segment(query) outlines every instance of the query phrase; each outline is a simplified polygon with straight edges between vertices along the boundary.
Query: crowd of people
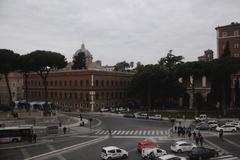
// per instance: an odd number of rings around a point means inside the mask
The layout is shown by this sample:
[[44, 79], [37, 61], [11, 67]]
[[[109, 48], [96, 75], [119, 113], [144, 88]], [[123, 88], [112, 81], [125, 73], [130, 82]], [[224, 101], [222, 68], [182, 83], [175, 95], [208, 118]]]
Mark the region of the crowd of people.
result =
[[192, 131], [191, 127], [186, 128], [185, 126], [181, 126], [180, 122], [178, 126], [174, 126], [174, 133], [175, 133], [179, 136], [177, 137], [181, 137], [185, 138], [187, 136], [189, 140], [191, 140], [195, 141], [196, 145], [199, 146], [197, 145], [203, 146], [204, 139], [200, 131], [199, 130], [197, 134], [196, 131]]

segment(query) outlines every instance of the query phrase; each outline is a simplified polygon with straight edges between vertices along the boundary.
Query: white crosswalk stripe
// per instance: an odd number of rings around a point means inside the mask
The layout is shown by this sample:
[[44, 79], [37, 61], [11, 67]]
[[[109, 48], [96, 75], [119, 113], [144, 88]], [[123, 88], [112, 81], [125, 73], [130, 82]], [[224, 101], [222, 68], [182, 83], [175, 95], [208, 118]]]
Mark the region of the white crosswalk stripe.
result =
[[[124, 135], [127, 136], [168, 136], [168, 130], [112, 130], [111, 135], [116, 136], [121, 136], [119, 135], [124, 136]], [[107, 135], [109, 134], [109, 130], [98, 130], [93, 134], [98, 135]]]
[[222, 156], [211, 158], [211, 160], [240, 160], [240, 158], [233, 155], [222, 155]]

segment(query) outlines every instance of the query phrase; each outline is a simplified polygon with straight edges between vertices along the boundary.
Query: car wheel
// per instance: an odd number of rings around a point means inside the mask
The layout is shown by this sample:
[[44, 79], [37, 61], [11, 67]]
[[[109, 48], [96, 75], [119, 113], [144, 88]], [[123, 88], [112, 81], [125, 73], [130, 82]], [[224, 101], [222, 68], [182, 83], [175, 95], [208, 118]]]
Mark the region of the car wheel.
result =
[[179, 153], [182, 153], [182, 150], [180, 149], [176, 151]]
[[216, 153], [215, 152], [214, 157], [218, 157], [218, 153]]
[[112, 158], [110, 157], [108, 157], [107, 160], [112, 160]]
[[127, 159], [128, 157], [125, 153], [122, 157], [123, 159]]
[[235, 132], [234, 128], [232, 131], [233, 132]]

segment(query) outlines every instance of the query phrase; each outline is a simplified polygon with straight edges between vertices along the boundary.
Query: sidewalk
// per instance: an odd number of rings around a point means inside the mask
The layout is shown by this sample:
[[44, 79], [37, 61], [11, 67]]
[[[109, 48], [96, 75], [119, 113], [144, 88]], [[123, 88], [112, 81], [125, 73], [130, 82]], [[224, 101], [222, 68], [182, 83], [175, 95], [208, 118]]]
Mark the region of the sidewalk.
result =
[[[26, 141], [15, 143], [11, 143], [1, 144], [0, 146], [0, 150], [9, 149], [15, 149], [25, 147], [29, 147], [38, 145], [46, 143], [52, 142], [51, 138], [61, 137], [75, 135], [79, 135], [88, 134], [94, 132], [94, 131], [92, 128], [90, 131], [90, 129], [83, 126], [80, 126], [80, 123], [84, 122], [85, 124], [89, 123], [87, 119], [82, 119], [82, 121], [80, 121], [80, 118], [75, 117], [71, 117], [60, 113], [58, 119], [60, 116], [63, 123], [63, 124], [60, 128], [59, 126], [58, 133], [56, 134], [49, 134], [45, 136], [38, 136], [37, 139], [37, 143], [33, 143], [28, 141]], [[44, 127], [42, 126], [34, 126], [35, 129], [39, 129], [38, 128], [42, 129]], [[65, 127], [67, 128], [67, 132], [65, 135], [63, 132], [63, 128]]]

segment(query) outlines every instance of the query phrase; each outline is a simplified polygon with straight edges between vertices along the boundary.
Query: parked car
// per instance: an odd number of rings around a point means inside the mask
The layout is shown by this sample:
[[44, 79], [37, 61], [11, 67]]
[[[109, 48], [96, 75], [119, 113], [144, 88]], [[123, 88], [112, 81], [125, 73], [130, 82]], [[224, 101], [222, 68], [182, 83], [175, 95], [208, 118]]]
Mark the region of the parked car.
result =
[[213, 120], [212, 121], [208, 121], [207, 124], [208, 124], [210, 129], [212, 129], [218, 127], [218, 125], [217, 121]]
[[198, 121], [203, 121], [207, 119], [207, 115], [205, 114], [200, 114], [199, 117], [195, 117], [195, 120]]
[[141, 119], [148, 119], [148, 114], [146, 113], [142, 113], [140, 114], [136, 114], [135, 117]]
[[108, 108], [102, 108], [101, 107], [100, 112], [107, 112], [111, 110]]
[[222, 131], [227, 132], [236, 132], [237, 130], [237, 128], [233, 125], [223, 125], [220, 127], [216, 127], [216, 131], [218, 131], [218, 132], [222, 130]]
[[175, 143], [170, 146], [172, 147], [170, 147], [173, 152], [177, 152], [179, 153], [191, 151], [192, 149], [197, 147], [196, 145], [190, 142], [184, 141], [179, 141], [175, 142]]
[[135, 118], [135, 115], [133, 114], [125, 114], [122, 116], [129, 118]]
[[157, 120], [162, 120], [162, 116], [159, 114], [151, 116], [147, 117], [150, 119]]
[[239, 131], [240, 127], [240, 121], [239, 121], [235, 123], [235, 126]]
[[109, 146], [107, 147], [103, 147], [102, 150], [101, 154], [101, 158], [105, 160], [114, 159], [127, 159], [128, 157], [128, 152], [125, 150], [119, 148], [115, 146]]
[[163, 156], [157, 157], [157, 160], [188, 160], [186, 158], [174, 155], [170, 154], [168, 154]]
[[198, 125], [197, 124], [196, 129], [201, 130], [209, 130], [210, 128], [208, 124], [206, 123], [202, 123]]
[[143, 148], [153, 148], [158, 147], [158, 145], [148, 140], [144, 140], [139, 142], [138, 141], [137, 150], [140, 154], [141, 153]]
[[208, 148], [200, 147], [196, 147], [198, 148], [194, 148], [192, 151], [188, 152], [189, 159], [192, 160], [197, 159], [197, 160], [201, 159], [199, 160], [208, 159], [213, 157], [217, 157], [218, 156], [218, 152], [216, 150]]
[[151, 148], [145, 147], [147, 148], [143, 148], [142, 151], [141, 155], [143, 159], [147, 158], [150, 154], [152, 154], [156, 157], [162, 156], [167, 154], [168, 153], [164, 150], [157, 147]]

